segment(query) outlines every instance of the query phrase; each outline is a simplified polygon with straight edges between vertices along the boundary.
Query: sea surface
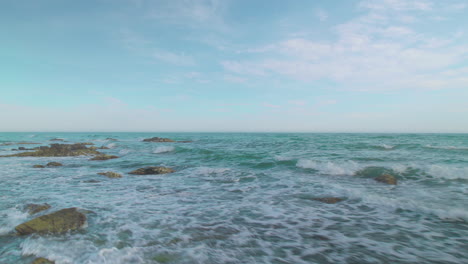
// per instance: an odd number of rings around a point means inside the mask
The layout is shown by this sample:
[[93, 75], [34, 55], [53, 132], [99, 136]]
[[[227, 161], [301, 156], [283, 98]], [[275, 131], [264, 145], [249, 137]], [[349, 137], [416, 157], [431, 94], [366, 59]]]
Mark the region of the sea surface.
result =
[[[21, 147], [29, 148], [54, 143], [50, 139], [61, 138], [68, 142], [89, 142], [111, 148], [102, 152], [121, 157], [105, 161], [89, 161], [90, 157], [0, 157], [0, 264], [30, 263], [35, 257], [44, 257], [59, 263], [176, 263], [180, 264], [257, 263], [295, 264], [312, 263], [468, 263], [468, 134], [343, 134], [273, 133], [0, 133], [0, 155], [18, 153], [10, 149]], [[48, 203], [53, 207], [39, 214], [47, 214], [63, 208], [77, 207], [95, 212], [88, 215], [87, 226], [81, 230], [60, 235], [14, 236], [15, 226], [33, 218], [22, 208], [29, 203]], [[129, 175], [129, 171], [146, 166], [166, 166], [175, 169], [176, 173], [161, 175]], [[155, 136], [193, 142], [183, 143], [148, 143], [141, 140]], [[389, 185], [373, 180], [385, 172], [398, 178], [398, 186]], [[62, 167], [38, 169], [31, 166], [52, 161], [64, 163]], [[345, 199], [335, 204], [326, 204], [314, 198], [337, 197]], [[122, 173], [123, 178], [111, 179], [96, 173], [107, 171]], [[18, 142], [34, 142], [40, 145], [17, 145]], [[119, 141], [110, 141], [105, 138], [114, 138]]]

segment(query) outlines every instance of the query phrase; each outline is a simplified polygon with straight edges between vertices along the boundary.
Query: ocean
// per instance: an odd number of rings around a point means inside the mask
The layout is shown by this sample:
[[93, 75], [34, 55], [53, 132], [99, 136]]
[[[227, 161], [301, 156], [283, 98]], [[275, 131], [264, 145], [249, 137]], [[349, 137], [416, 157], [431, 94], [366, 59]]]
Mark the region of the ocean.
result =
[[[113, 160], [91, 161], [89, 156], [65, 157], [0, 157], [0, 264], [30, 263], [37, 257], [44, 257], [58, 264], [73, 263], [175, 263], [179, 264], [256, 263], [296, 264], [307, 263], [468, 263], [468, 134], [351, 134], [329, 133], [0, 133], [0, 155], [16, 154], [12, 149], [50, 145], [53, 138], [61, 138], [68, 142], [89, 142], [110, 148], [100, 152], [120, 156]], [[93, 211], [87, 217], [87, 225], [80, 230], [59, 234], [15, 236], [15, 226], [41, 215], [72, 207]], [[148, 166], [165, 166], [174, 169], [174, 173], [158, 175], [130, 175], [129, 171]], [[29, 215], [23, 208], [28, 203], [49, 203], [51, 208], [36, 215]], [[397, 177], [398, 185], [391, 185], [373, 180], [384, 173]], [[155, 136], [190, 142], [141, 142]], [[61, 167], [32, 168], [37, 164], [45, 164], [53, 161], [63, 163]], [[110, 171], [122, 174], [123, 178], [108, 178], [96, 173]], [[343, 200], [333, 204], [325, 203], [316, 198], [336, 197]], [[17, 145], [18, 142], [41, 143], [37, 145]]]

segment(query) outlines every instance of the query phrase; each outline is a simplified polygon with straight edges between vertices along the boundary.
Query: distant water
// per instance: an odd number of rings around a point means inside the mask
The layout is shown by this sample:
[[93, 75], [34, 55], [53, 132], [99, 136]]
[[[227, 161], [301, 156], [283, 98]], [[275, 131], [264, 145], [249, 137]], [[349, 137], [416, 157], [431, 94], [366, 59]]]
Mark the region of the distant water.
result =
[[[89, 161], [89, 157], [27, 158], [0, 158], [0, 263], [30, 263], [35, 256], [46, 257], [58, 263], [204, 263], [278, 263], [468, 263], [468, 134], [338, 134], [204, 133], [0, 133], [0, 143], [27, 141], [48, 145], [53, 137], [72, 142], [90, 142], [111, 148], [101, 151], [121, 158], [105, 161]], [[69, 207], [77, 207], [95, 211], [88, 218], [88, 226], [83, 230], [62, 235], [20, 237], [12, 235], [15, 226], [32, 218], [21, 209], [26, 203], [48, 203], [54, 207], [47, 212]], [[177, 172], [172, 174], [140, 176], [126, 174], [132, 170], [151, 165], [173, 167]], [[155, 136], [194, 141], [190, 143], [145, 143], [142, 139]], [[394, 174], [400, 182], [396, 187], [372, 180], [383, 173]], [[15, 153], [12, 148], [35, 146], [34, 145], [0, 145], [0, 155]], [[31, 168], [35, 164], [45, 164], [51, 161], [63, 162], [63, 167], [39, 169]], [[326, 204], [312, 199], [319, 197], [342, 197], [344, 201], [334, 204]], [[96, 173], [113, 170], [124, 175], [122, 179], [109, 179]], [[119, 141], [108, 141], [108, 136]]]

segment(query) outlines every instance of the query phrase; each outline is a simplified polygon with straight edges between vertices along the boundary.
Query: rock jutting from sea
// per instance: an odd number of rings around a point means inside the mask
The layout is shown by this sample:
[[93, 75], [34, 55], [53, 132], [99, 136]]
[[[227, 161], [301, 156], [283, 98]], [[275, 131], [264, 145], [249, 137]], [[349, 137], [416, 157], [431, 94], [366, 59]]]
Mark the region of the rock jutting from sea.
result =
[[15, 227], [16, 232], [20, 235], [27, 235], [35, 233], [40, 234], [48, 234], [46, 233], [57, 234], [64, 233], [68, 231], [75, 230], [79, 229], [85, 225], [86, 221], [86, 215], [80, 212], [79, 212], [77, 208], [66, 208], [68, 209], [63, 209], [50, 214], [45, 215], [38, 217], [19, 225]]
[[76, 143], [74, 144], [52, 144], [49, 146], [43, 146], [35, 148], [35, 151], [31, 152], [25, 152], [8, 155], [0, 156], [1, 157], [63, 157], [70, 156], [93, 155], [100, 155], [103, 153], [98, 152], [95, 147], [88, 147], [84, 144], [80, 143]]

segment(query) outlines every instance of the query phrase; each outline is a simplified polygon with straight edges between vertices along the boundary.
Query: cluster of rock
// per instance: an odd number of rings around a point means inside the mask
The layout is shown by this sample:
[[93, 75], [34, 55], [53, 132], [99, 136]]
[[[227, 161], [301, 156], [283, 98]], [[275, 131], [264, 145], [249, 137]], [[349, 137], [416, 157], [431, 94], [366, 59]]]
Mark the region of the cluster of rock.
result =
[[63, 164], [58, 162], [51, 162], [47, 163], [44, 167], [44, 165], [33, 165], [33, 168], [39, 168], [52, 167], [56, 167], [63, 166]]
[[122, 178], [122, 175], [118, 173], [109, 171], [110, 172], [103, 172], [97, 173], [97, 174], [105, 176], [109, 178]]
[[164, 138], [155, 137], [151, 138], [143, 139], [143, 142], [176, 142], [173, 140], [168, 138]]
[[172, 173], [176, 171], [170, 168], [158, 166], [149, 166], [151, 167], [140, 168], [136, 170], [129, 172], [129, 174], [138, 175], [152, 175], [163, 174]]
[[100, 155], [101, 153], [96, 150], [96, 147], [88, 147], [82, 143], [77, 143], [73, 144], [52, 144], [49, 146], [43, 146], [35, 148], [33, 152], [26, 152], [18, 153], [10, 155], [0, 156], [1, 157], [61, 157], [70, 156], [93, 155]]
[[118, 156], [105, 154], [101, 154], [99, 155], [98, 155], [90, 159], [91, 160], [107, 160], [112, 159], [119, 158]]

